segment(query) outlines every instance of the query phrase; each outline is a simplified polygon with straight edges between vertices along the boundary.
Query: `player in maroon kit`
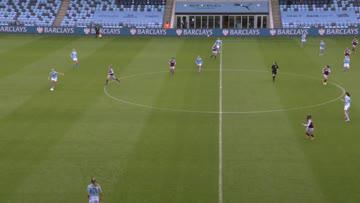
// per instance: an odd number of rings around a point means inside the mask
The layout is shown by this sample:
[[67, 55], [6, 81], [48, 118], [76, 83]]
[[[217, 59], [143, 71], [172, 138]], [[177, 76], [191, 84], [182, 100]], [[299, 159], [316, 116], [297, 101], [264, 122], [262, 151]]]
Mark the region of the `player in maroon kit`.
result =
[[323, 85], [327, 85], [327, 83], [329, 76], [331, 72], [330, 66], [328, 65], [326, 65], [323, 69], [322, 71], [323, 75]]
[[305, 131], [305, 135], [306, 137], [311, 139], [312, 141], [315, 137], [314, 136], [314, 125], [312, 120], [312, 116], [310, 115], [309, 114], [306, 118], [306, 123], [302, 123], [304, 124], [302, 125], [306, 127]]
[[105, 83], [105, 85], [108, 85], [109, 81], [114, 80], [120, 83], [120, 80], [117, 78], [113, 69], [113, 67], [111, 64], [108, 69], [107, 77]]
[[351, 52], [349, 48], [346, 48], [344, 51], [344, 56], [349, 56], [350, 57]]
[[352, 50], [354, 53], [358, 44], [358, 40], [357, 37], [354, 37], [352, 41]]
[[213, 58], [214, 57], [216, 59], [219, 53], [219, 48], [218, 47], [214, 45], [213, 47], [212, 45], [212, 53], [210, 57]]
[[169, 68], [171, 75], [174, 75], [175, 71], [176, 61], [175, 57], [172, 57], [169, 61]]

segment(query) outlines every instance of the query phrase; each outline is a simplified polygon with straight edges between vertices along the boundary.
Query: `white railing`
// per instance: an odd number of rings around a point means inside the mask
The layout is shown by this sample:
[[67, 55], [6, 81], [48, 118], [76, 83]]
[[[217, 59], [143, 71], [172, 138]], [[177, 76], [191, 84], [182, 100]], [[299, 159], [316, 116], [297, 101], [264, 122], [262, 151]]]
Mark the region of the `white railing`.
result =
[[272, 0], [269, 0], [269, 23], [270, 27], [269, 28], [273, 29], [274, 27], [273, 13], [272, 8], [272, 2], [271, 4]]
[[173, 0], [172, 10], [171, 15], [170, 28], [174, 28], [175, 18], [176, 3], [176, 0]]

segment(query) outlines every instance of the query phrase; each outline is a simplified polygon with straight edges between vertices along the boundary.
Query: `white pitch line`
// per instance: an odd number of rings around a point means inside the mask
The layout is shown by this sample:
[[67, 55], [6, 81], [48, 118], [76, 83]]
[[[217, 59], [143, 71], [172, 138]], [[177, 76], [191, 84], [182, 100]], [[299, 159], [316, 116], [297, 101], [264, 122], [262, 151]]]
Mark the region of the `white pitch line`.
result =
[[[285, 108], [259, 110], [241, 111], [222, 111], [222, 114], [254, 114], [271, 113], [291, 111], [307, 109], [314, 108], [326, 105], [337, 101], [341, 99], [345, 94], [345, 88], [336, 82], [330, 80], [329, 84], [334, 86], [341, 90], [341, 95], [335, 98], [320, 103], [302, 106], [298, 106]], [[113, 96], [109, 93], [106, 86], [104, 86], [104, 91], [105, 95], [114, 100], [122, 103], [143, 108], [156, 110], [161, 111], [167, 111], [189, 113], [215, 114], [219, 114], [219, 111], [210, 111], [192, 110], [180, 109], [165, 107], [158, 107], [150, 105], [138, 103], [130, 101], [120, 98]], [[270, 71], [247, 69], [222, 69], [222, 73], [225, 72], [252, 72], [267, 73]], [[126, 76], [119, 78], [119, 80], [132, 78], [140, 76], [151, 75], [162, 73], [168, 73], [168, 71], [160, 71], [156, 72], [152, 72], [136, 74]], [[301, 74], [281, 72], [282, 75], [288, 75], [296, 77], [301, 77], [310, 79], [315, 80], [319, 78]], [[217, 69], [210, 70], [212, 69], [206, 71], [220, 71]], [[191, 72], [190, 70], [188, 71], [179, 71], [182, 72]], [[219, 57], [222, 57], [221, 53]]]
[[222, 131], [223, 125], [223, 98], [222, 93], [223, 95], [222, 89], [223, 87], [222, 78], [223, 54], [223, 48], [221, 48], [220, 53], [220, 58], [219, 77], [219, 139], [218, 137], [219, 141], [219, 165], [218, 184], [218, 189], [219, 203], [223, 203], [223, 143], [222, 145], [223, 139]]

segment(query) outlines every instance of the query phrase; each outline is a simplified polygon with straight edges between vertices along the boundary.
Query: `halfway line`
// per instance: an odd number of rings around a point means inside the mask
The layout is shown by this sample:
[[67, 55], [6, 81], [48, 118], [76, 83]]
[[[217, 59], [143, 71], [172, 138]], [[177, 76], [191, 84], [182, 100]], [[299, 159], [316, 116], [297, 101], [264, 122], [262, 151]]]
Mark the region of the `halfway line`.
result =
[[222, 84], [222, 73], [223, 59], [222, 57], [223, 53], [223, 49], [221, 45], [220, 55], [220, 59], [219, 76], [219, 147], [218, 145], [219, 151], [219, 165], [218, 184], [218, 189], [219, 203], [223, 203], [223, 150], [222, 142], [223, 140], [222, 135], [223, 119], [222, 121], [223, 108], [222, 89], [223, 85]]

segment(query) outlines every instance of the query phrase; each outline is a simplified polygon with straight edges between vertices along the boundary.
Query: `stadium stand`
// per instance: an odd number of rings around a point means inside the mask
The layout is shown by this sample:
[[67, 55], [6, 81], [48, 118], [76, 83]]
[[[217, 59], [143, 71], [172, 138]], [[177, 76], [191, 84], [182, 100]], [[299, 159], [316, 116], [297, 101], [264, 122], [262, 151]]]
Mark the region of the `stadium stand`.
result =
[[178, 2], [199, 2], [204, 3], [219, 2], [223, 2], [232, 1], [230, 0], [175, 0]]
[[36, 0], [38, 1], [30, 0], [12, 0], [6, 1], [2, 0], [0, 3], [0, 24], [5, 25], [13, 24], [18, 25], [32, 25], [51, 26], [53, 23], [60, 6], [62, 0]]
[[93, 23], [100, 24], [104, 27], [136, 27], [141, 28], [143, 27], [158, 28], [162, 27], [166, 0], [105, 0], [101, 1], [97, 0], [71, 0], [71, 1], [64, 19], [61, 23], [62, 26], [78, 26], [83, 27], [88, 26]]
[[310, 27], [340, 28], [357, 27], [360, 22], [360, 1], [356, 0], [280, 0], [280, 6], [282, 22], [283, 27], [287, 28]]

